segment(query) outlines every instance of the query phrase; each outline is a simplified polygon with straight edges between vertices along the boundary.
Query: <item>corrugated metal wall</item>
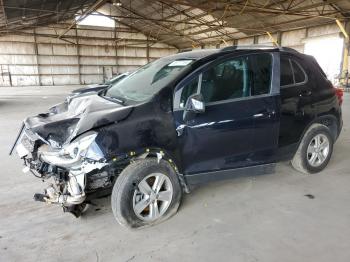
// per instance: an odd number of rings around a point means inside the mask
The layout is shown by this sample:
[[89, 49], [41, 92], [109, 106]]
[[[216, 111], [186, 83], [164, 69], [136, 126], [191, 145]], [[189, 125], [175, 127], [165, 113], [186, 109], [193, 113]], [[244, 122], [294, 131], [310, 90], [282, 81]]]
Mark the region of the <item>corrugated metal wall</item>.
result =
[[[332, 34], [340, 34], [340, 30], [338, 26], [334, 22], [334, 24], [327, 25], [302, 29], [295, 30], [286, 32], [281, 32], [279, 37], [277, 34], [271, 34], [277, 41], [280, 36], [280, 42], [281, 46], [290, 47], [302, 52], [304, 51], [304, 45], [306, 40], [313, 37], [320, 36], [324, 36]], [[266, 35], [260, 35], [262, 36], [257, 36], [255, 40], [257, 44], [264, 44], [271, 43], [271, 39]], [[249, 45], [254, 43], [254, 37], [250, 37], [248, 38], [238, 39], [238, 45]]]
[[[147, 41], [147, 37], [124, 26], [116, 28], [105, 28], [81, 26], [77, 29], [71, 30], [65, 35], [65, 41], [57, 38], [61, 29], [57, 29], [56, 25], [51, 28], [47, 27], [24, 31], [22, 35], [8, 35], [0, 37], [0, 86], [53, 85], [64, 85], [100, 83], [116, 74], [134, 70], [152, 60], [178, 52], [178, 50], [166, 44]], [[340, 30], [336, 24], [291, 31], [272, 35], [275, 39], [280, 41], [283, 46], [291, 47], [301, 52], [304, 51], [305, 42], [309, 39], [320, 36], [340, 34]], [[256, 43], [261, 44], [271, 43], [271, 39], [266, 35], [252, 37], [236, 40], [229, 44], [247, 45]], [[201, 48], [213, 48], [224, 47], [225, 43], [215, 45], [206, 45]]]
[[[272, 35], [275, 40], [279, 41], [281, 46], [294, 48], [300, 52], [304, 52], [305, 43], [307, 39], [322, 36], [337, 34], [341, 34], [339, 27], [335, 24], [324, 25], [324, 26], [313, 27], [295, 30], [290, 31], [282, 32], [278, 35], [276, 33]], [[235, 40], [231, 42], [227, 42], [227, 44], [240, 45], [249, 45], [258, 44], [262, 45], [267, 44], [272, 44], [271, 40], [267, 34], [253, 37], [248, 37]], [[222, 48], [226, 46], [226, 44], [222, 42], [216, 45], [204, 45], [203, 48]], [[195, 48], [200, 49], [201, 47]]]
[[145, 35], [138, 33], [119, 33], [117, 29], [82, 26], [77, 29], [71, 30], [65, 35], [67, 41], [62, 40], [57, 38], [59, 30], [55, 28], [37, 28], [34, 30], [26, 30], [23, 35], [7, 35], [0, 38], [0, 86], [56, 85], [88, 84], [95, 83], [100, 83], [116, 74], [134, 70], [139, 67], [157, 58], [178, 52], [178, 50], [170, 46], [152, 41], [148, 41]]

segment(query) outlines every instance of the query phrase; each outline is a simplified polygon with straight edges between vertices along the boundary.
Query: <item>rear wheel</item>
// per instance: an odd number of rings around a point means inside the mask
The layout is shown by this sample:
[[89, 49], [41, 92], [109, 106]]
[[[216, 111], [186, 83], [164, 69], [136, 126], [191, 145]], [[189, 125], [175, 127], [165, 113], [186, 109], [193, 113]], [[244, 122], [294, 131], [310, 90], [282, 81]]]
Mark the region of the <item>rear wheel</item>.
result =
[[303, 138], [296, 153], [291, 162], [294, 168], [299, 171], [306, 174], [315, 173], [322, 171], [327, 165], [331, 157], [333, 149], [333, 139], [329, 128], [323, 125], [319, 124], [313, 124], [306, 133]]
[[118, 178], [114, 186], [111, 199], [112, 208], [115, 218], [121, 225], [132, 228], [136, 228], [155, 224], [163, 221], [176, 213], [180, 203], [182, 195], [182, 190], [176, 173], [171, 165], [167, 162], [162, 160], [158, 163], [157, 159], [150, 158], [136, 161], [125, 168]]

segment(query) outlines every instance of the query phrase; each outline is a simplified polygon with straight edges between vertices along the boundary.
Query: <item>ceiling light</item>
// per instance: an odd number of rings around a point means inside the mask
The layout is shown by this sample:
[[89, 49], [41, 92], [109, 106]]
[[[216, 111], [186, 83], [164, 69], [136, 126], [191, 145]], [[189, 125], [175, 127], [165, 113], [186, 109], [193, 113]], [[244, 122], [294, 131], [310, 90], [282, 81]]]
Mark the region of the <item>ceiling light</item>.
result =
[[113, 5], [118, 7], [122, 6], [122, 2], [119, 0], [116, 0], [112, 1], [112, 3]]

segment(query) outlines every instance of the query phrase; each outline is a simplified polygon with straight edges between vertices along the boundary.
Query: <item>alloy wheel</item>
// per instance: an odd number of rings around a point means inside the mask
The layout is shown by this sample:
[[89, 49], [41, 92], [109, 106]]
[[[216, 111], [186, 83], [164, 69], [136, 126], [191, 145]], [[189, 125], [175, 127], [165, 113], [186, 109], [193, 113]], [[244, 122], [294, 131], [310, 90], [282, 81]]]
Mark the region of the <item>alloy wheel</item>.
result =
[[327, 158], [330, 150], [330, 145], [329, 140], [326, 135], [320, 134], [319, 134], [314, 137], [313, 137], [308, 146], [307, 151], [307, 160], [310, 165], [314, 167], [317, 167], [323, 164]]
[[165, 175], [161, 173], [152, 173], [139, 182], [133, 196], [133, 210], [137, 217], [144, 221], [154, 221], [160, 218], [167, 210], [171, 202], [173, 195], [173, 187], [171, 182], [169, 178]]

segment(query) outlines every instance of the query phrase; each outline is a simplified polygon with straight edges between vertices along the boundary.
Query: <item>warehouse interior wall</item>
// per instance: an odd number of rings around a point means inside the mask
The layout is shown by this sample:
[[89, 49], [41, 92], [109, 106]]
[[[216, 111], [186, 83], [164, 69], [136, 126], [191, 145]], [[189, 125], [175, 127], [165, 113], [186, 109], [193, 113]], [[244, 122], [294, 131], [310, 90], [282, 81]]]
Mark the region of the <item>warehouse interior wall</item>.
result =
[[176, 48], [162, 43], [157, 43], [153, 40], [149, 40], [145, 35], [134, 31], [124, 26], [119, 26], [115, 28], [87, 26], [79, 26], [67, 32], [63, 39], [58, 36], [68, 26], [63, 24], [56, 24], [51, 26], [41, 27], [23, 31], [19, 34], [10, 34], [0, 37], [0, 86], [26, 86], [49, 85], [67, 85], [101, 83], [112, 76], [124, 72], [130, 72], [147, 63], [158, 58], [179, 52]]
[[[131, 72], [157, 58], [176, 53], [180, 50], [172, 46], [153, 39], [149, 39], [145, 35], [123, 25], [114, 28], [87, 26], [80, 25], [73, 29], [68, 31], [64, 38], [59, 38], [59, 33], [67, 26], [63, 24], [56, 24], [51, 26], [41, 27], [24, 31], [20, 34], [10, 34], [0, 37], [0, 86], [25, 86], [48, 85], [67, 85], [100, 83], [114, 75], [125, 72]], [[283, 32], [271, 34], [273, 38], [279, 40], [280, 45], [293, 48], [299, 51], [314, 55], [330, 79], [336, 81], [335, 76], [341, 74], [342, 53], [342, 46], [344, 42], [339, 28], [335, 23], [326, 25]], [[232, 42], [225, 42], [205, 44], [196, 48], [220, 48], [231, 45], [271, 44], [273, 40], [266, 34], [256, 36], [232, 40]], [[326, 58], [318, 55], [327, 54]], [[330, 60], [334, 61], [330, 67]]]

